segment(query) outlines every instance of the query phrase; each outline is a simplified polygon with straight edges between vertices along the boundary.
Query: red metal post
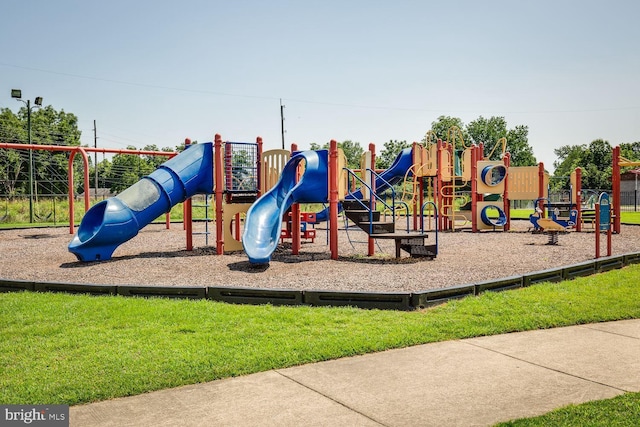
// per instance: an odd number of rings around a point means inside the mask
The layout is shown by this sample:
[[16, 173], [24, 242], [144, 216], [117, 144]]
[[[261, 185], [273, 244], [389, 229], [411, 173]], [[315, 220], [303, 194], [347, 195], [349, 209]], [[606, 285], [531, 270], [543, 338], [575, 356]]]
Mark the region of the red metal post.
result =
[[456, 178], [455, 167], [455, 152], [453, 143], [447, 141], [447, 149], [449, 153], [450, 164], [451, 170], [451, 183], [447, 191], [447, 197], [446, 202], [450, 207], [450, 215], [447, 215], [445, 219], [447, 220], [447, 229], [451, 230], [455, 230], [455, 196], [454, 191]]
[[607, 229], [607, 256], [612, 256], [612, 228], [610, 223]]
[[84, 196], [85, 214], [90, 208], [90, 197], [89, 174], [89, 163], [88, 156], [86, 150], [82, 147], [77, 147], [78, 150], [82, 156], [83, 163], [84, 169], [83, 173], [84, 183]]
[[[370, 209], [374, 210], [376, 207], [376, 200], [373, 194], [376, 192], [375, 183], [376, 180], [372, 173], [371, 187], [373, 193], [370, 197]], [[371, 154], [371, 169], [375, 171], [375, 144], [370, 143], [368, 148]], [[369, 235], [368, 242], [368, 256], [373, 256], [375, 252], [375, 240]], [[368, 170], [366, 173], [370, 173]], [[392, 213], [395, 215], [395, 212]]]
[[[186, 211], [187, 207], [187, 203], [183, 203], [183, 230], [186, 230], [187, 228], [187, 220], [186, 222], [187, 215]], [[185, 148], [191, 144], [191, 140], [188, 138], [186, 138], [185, 141]], [[189, 205], [189, 206], [191, 210], [191, 205]]]
[[508, 172], [510, 165], [510, 153], [505, 153], [503, 161], [507, 171], [504, 181], [504, 189], [503, 196], [504, 210], [506, 217], [506, 223], [502, 230], [506, 231], [510, 231], [510, 206], [509, 193], [508, 191], [509, 187], [508, 176]]
[[[291, 207], [291, 221], [292, 243], [292, 255], [298, 255], [301, 245], [301, 228], [300, 211], [300, 207], [299, 203], [293, 203]], [[291, 147], [291, 155], [298, 151], [298, 145], [292, 142]], [[299, 175], [299, 167], [296, 172], [296, 182], [299, 178], [298, 173]], [[288, 218], [282, 218], [286, 221], [288, 221]]]
[[620, 146], [613, 147], [612, 164], [612, 180], [613, 216], [613, 231], [618, 234], [621, 232], [621, 220], [620, 216], [621, 208], [621, 181], [620, 158]]
[[544, 207], [544, 203], [543, 199], [545, 194], [545, 185], [544, 187], [545, 179], [544, 181], [545, 176], [545, 172], [543, 162], [538, 163], [538, 197], [539, 201], [538, 203], [538, 207], [541, 212], [539, 217], [544, 218], [545, 216]]
[[[419, 214], [422, 219], [422, 208], [424, 204], [424, 180], [421, 176], [420, 178], [419, 185], [419, 193], [420, 191], [418, 205], [419, 206], [414, 209], [414, 214], [415, 215], [417, 220], [417, 215], [415, 214], [419, 213]], [[414, 230], [418, 230], [418, 226], [417, 222], [414, 222]], [[423, 224], [420, 224], [421, 228]]]
[[478, 200], [477, 191], [478, 186], [477, 179], [478, 172], [477, 170], [477, 166], [479, 151], [479, 147], [474, 145], [471, 150], [471, 203], [472, 201], [471, 209], [472, 231], [474, 233], [478, 232], [477, 215], [477, 204]]
[[595, 257], [596, 259], [600, 257], [600, 204], [596, 202], [595, 207]]
[[336, 260], [338, 259], [338, 177], [340, 173], [338, 169], [338, 156], [337, 143], [334, 139], [330, 141], [329, 166], [329, 216], [330, 220], [329, 223], [330, 231], [329, 229], [330, 243], [331, 259]]
[[85, 213], [90, 207], [89, 174], [88, 155], [81, 147], [64, 147], [72, 149], [68, 150], [57, 150], [53, 149], [47, 151], [70, 151], [68, 176], [69, 198], [69, 210], [70, 234], [74, 233], [75, 223], [74, 192], [74, 184], [73, 163], [76, 153], [80, 152], [83, 158], [84, 179], [85, 207]]
[[70, 153], [68, 164], [68, 182], [69, 204], [69, 228], [70, 234], [74, 234], [75, 230], [74, 224], [75, 220], [74, 197], [74, 182], [73, 163], [73, 159], [76, 151]]
[[[183, 204], [183, 229], [187, 231], [187, 217], [191, 218], [189, 222], [191, 229], [192, 229], [192, 203], [186, 204], [187, 203]], [[185, 149], [191, 144], [191, 140], [187, 138], [185, 140]], [[189, 213], [187, 215], [187, 208], [189, 209]], [[188, 233], [191, 235], [191, 231]], [[189, 246], [189, 244], [186, 245]]]
[[215, 216], [216, 224], [216, 253], [221, 256], [224, 252], [223, 214], [223, 190], [224, 186], [223, 163], [223, 153], [222, 140], [220, 135], [216, 133], [214, 141], [215, 152], [214, 161], [214, 174], [215, 180], [214, 184], [215, 188], [215, 200], [216, 212]]
[[193, 251], [193, 233], [192, 210], [192, 199], [188, 198], [183, 205], [183, 223], [185, 231], [186, 237], [186, 251]]
[[576, 231], [581, 233], [582, 229], [582, 216], [581, 209], [582, 203], [581, 198], [582, 200], [581, 177], [581, 168], [575, 168], [576, 176], [576, 202], [575, 200], [577, 213], [576, 224]]
[[[424, 203], [423, 183], [423, 179], [421, 176], [418, 183], [418, 187], [419, 194], [417, 200], [413, 197], [414, 202], [413, 211], [413, 229], [414, 231], [418, 230], [418, 216], [422, 217], [422, 213], [421, 210]], [[423, 163], [421, 147], [423, 147], [416, 142], [413, 142], [412, 147], [412, 155], [414, 170], [414, 177], [413, 175], [414, 182], [418, 179], [416, 172], [420, 171], [421, 175], [423, 172]], [[421, 159], [418, 165], [417, 158]], [[416, 187], [414, 183], [414, 185], [414, 190]]]
[[256, 179], [257, 187], [257, 197], [261, 197], [261, 190], [262, 186], [261, 177], [262, 163], [263, 143], [263, 139], [259, 135], [256, 139], [257, 147], [257, 164], [256, 171], [257, 175]]
[[439, 138], [436, 143], [437, 150], [436, 151], [436, 177], [437, 181], [436, 186], [434, 186], [435, 195], [434, 195], [440, 215], [438, 217], [438, 230], [444, 230], [444, 220], [442, 186], [443, 188], [443, 173], [442, 169], [444, 166], [441, 161], [441, 156], [442, 142]]

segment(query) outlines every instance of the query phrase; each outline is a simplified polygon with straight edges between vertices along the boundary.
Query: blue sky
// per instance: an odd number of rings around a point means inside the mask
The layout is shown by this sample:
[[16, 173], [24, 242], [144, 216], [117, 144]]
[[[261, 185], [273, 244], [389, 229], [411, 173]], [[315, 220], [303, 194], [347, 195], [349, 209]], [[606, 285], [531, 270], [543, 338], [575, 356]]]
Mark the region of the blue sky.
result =
[[22, 88], [24, 98], [44, 97], [44, 103], [77, 115], [85, 144], [93, 145], [93, 119], [97, 122], [99, 146], [117, 148], [153, 144], [174, 147], [187, 137], [204, 143], [219, 132], [226, 141], [254, 141], [258, 134], [264, 138], [267, 149], [281, 146], [280, 98], [285, 107], [286, 146], [295, 141], [302, 149], [334, 139], [376, 144], [379, 151], [388, 139], [419, 141], [439, 115], [459, 116], [465, 124], [479, 117], [505, 116], [509, 127], [527, 124], [534, 155], [550, 169], [555, 158], [552, 150], [562, 145], [586, 144], [601, 137], [613, 145], [640, 140], [640, 25], [640, 2], [615, 0], [457, 1], [361, 0], [285, 1], [167, 1], [5, 0], [1, 5], [0, 106], [17, 111], [21, 104], [10, 98], [10, 88]]

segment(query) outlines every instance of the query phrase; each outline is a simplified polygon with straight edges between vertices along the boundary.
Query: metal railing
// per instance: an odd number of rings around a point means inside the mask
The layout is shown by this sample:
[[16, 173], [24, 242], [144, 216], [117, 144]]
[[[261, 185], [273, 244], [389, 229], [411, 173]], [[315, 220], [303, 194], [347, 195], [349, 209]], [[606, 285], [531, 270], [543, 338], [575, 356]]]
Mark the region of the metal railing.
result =
[[[378, 201], [383, 204], [383, 209], [390, 209], [393, 213], [395, 209], [395, 191], [389, 183], [372, 169], [366, 169], [367, 172], [371, 173], [372, 179], [378, 178], [391, 189], [392, 197], [392, 205], [387, 204], [383, 198], [380, 195], [376, 194], [372, 187], [368, 184], [352, 170], [348, 168], [343, 168], [343, 170], [347, 172], [347, 179], [353, 178], [362, 185], [359, 190], [362, 197], [364, 195], [362, 190], [366, 188], [369, 192], [370, 197], [368, 202], [373, 206], [367, 206], [363, 201], [363, 199], [359, 199], [355, 193], [357, 191], [348, 190], [347, 197], [351, 196], [351, 198], [347, 198], [347, 200], [355, 200], [369, 212], [369, 235], [373, 234], [373, 212]], [[395, 214], [394, 217], [394, 226], [395, 228]]]

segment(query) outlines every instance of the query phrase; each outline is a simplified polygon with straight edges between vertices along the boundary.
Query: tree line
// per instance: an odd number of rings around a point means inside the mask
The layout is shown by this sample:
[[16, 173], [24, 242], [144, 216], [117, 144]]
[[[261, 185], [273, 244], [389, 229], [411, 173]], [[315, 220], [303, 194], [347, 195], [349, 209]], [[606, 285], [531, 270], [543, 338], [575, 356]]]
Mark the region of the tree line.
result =
[[[0, 149], [0, 194], [12, 197], [30, 195], [30, 170], [34, 185], [33, 190], [36, 195], [68, 195], [68, 153], [39, 150], [20, 150]], [[81, 132], [78, 127], [78, 120], [76, 116], [63, 110], [57, 111], [51, 106], [31, 109], [31, 144], [39, 145], [81, 146]], [[105, 187], [116, 193], [127, 188], [157, 168], [162, 162], [166, 161], [166, 157], [146, 155], [120, 155], [114, 155], [111, 160], [105, 159], [97, 164], [98, 180], [98, 187]], [[28, 127], [28, 112], [25, 105], [16, 113], [7, 108], [0, 109], [0, 142], [25, 144], [29, 142]], [[149, 144], [142, 150], [172, 152], [178, 149], [184, 149], [184, 146], [159, 148], [154, 144]], [[82, 176], [82, 164], [78, 158], [74, 163], [74, 176]], [[89, 156], [90, 176], [94, 178], [96, 170], [93, 156]], [[76, 192], [83, 192], [83, 183], [76, 180]], [[137, 147], [129, 146], [126, 149], [137, 150]]]
[[[459, 117], [441, 116], [431, 123], [430, 131], [424, 135], [421, 142], [434, 142], [438, 139], [453, 142], [456, 149], [462, 149], [472, 144], [484, 143], [485, 155], [497, 160], [502, 150], [496, 147], [504, 137], [507, 142], [506, 150], [510, 153], [512, 166], [532, 166], [538, 163], [528, 140], [528, 125], [509, 126], [504, 117], [497, 116], [486, 118], [482, 116], [466, 124]], [[576, 167], [582, 167], [583, 188], [607, 190], [611, 188], [612, 147], [607, 140], [597, 139], [589, 143], [562, 146], [554, 150], [557, 159], [554, 163], [555, 177], [567, 177]], [[158, 156], [118, 154], [95, 165], [90, 157], [90, 173], [93, 177], [97, 169], [99, 179], [98, 186], [108, 188], [114, 193], [120, 192], [157, 168], [167, 158]], [[33, 144], [79, 146], [81, 134], [76, 116], [63, 110], [57, 111], [51, 105], [31, 111], [31, 140]], [[36, 194], [68, 194], [67, 183], [68, 153], [33, 151], [32, 166]], [[11, 196], [29, 195], [29, 158], [20, 150], [0, 149], [0, 193]], [[16, 113], [7, 108], [0, 109], [0, 142], [28, 143], [27, 108], [23, 107]], [[410, 147], [413, 141], [388, 140], [376, 155], [376, 167], [380, 169], [388, 168], [402, 149]], [[358, 169], [364, 148], [358, 141], [346, 140], [337, 144], [345, 153], [349, 167]], [[640, 142], [620, 143], [622, 155], [630, 160], [640, 160]], [[185, 145], [159, 148], [156, 144], [148, 144], [142, 149], [146, 151], [181, 151]], [[81, 176], [82, 171], [80, 162], [74, 162], [74, 175]], [[328, 148], [329, 144], [310, 143], [310, 149]], [[77, 191], [83, 191], [80, 183]], [[132, 145], [128, 149], [137, 150]]]
[[[434, 142], [438, 139], [454, 143], [456, 149], [461, 150], [473, 144], [484, 144], [485, 156], [497, 161], [502, 150], [493, 150], [502, 138], [506, 138], [507, 148], [511, 155], [511, 165], [516, 166], [531, 166], [537, 164], [533, 151], [528, 142], [528, 126], [520, 125], [510, 129], [504, 117], [479, 118], [465, 125], [460, 118], [441, 116], [432, 123], [430, 132], [424, 136], [420, 142]], [[376, 168], [383, 169], [389, 168], [398, 154], [403, 149], [411, 146], [414, 141], [399, 140], [391, 140], [384, 143], [382, 150], [376, 155]], [[360, 168], [360, 157], [365, 150], [359, 143], [348, 140], [338, 144], [345, 154], [348, 166], [354, 168]], [[328, 143], [322, 145], [312, 142], [311, 149], [328, 149]], [[428, 137], [431, 141], [426, 141]]]

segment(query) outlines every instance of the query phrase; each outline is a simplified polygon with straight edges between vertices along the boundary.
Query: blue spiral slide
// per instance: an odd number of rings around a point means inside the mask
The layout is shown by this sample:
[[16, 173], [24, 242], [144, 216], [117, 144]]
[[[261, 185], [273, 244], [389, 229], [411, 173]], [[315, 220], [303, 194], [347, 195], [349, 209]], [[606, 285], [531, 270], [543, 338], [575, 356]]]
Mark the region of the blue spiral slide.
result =
[[167, 212], [176, 204], [184, 201], [195, 194], [211, 194], [213, 190], [213, 143], [207, 143], [190, 145], [186, 150], [159, 166], [156, 170], [116, 196], [98, 203], [86, 212], [76, 234], [67, 247], [81, 261], [92, 261], [109, 260], [118, 246], [136, 236], [139, 230], [161, 215]]
[[[383, 172], [380, 176], [375, 178], [375, 187], [377, 192], [381, 192], [388, 188], [389, 185], [395, 185], [403, 181], [406, 174], [413, 164], [413, 159], [412, 148], [410, 147], [402, 150], [398, 155], [390, 167]], [[316, 214], [316, 223], [328, 221], [329, 215], [329, 207]], [[352, 195], [348, 195], [347, 199], [362, 199], [362, 189], [357, 189]]]
[[[323, 150], [298, 152], [288, 161], [283, 170], [279, 180], [274, 187], [258, 199], [249, 209], [247, 213], [242, 240], [242, 244], [251, 264], [267, 264], [276, 248], [279, 241], [283, 216], [290, 206], [294, 203], [324, 203], [328, 201], [328, 150]], [[297, 181], [298, 167], [301, 162], [305, 162], [304, 172]]]

